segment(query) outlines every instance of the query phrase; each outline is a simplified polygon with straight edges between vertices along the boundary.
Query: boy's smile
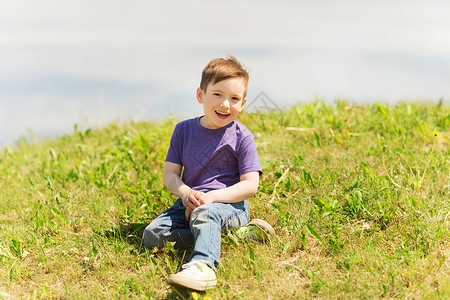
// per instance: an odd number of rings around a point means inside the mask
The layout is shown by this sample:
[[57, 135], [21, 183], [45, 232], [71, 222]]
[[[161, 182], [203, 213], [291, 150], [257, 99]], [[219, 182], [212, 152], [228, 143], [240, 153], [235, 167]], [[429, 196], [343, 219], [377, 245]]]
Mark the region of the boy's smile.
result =
[[203, 127], [211, 129], [216, 129], [224, 127], [236, 119], [238, 115], [242, 110], [246, 101], [244, 97], [246, 90], [246, 86], [242, 78], [233, 78], [229, 79], [223, 80], [213, 84], [209, 84], [205, 92], [200, 88], [197, 89], [197, 99], [199, 103], [203, 104], [204, 112], [204, 117], [200, 118], [200, 123]]

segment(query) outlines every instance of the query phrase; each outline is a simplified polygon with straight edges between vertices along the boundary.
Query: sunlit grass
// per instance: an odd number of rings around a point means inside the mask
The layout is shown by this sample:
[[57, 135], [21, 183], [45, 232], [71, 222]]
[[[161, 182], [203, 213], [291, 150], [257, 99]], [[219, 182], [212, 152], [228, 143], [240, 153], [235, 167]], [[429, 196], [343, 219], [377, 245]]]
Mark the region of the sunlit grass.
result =
[[241, 298], [245, 299], [288, 298], [449, 298], [450, 253], [449, 234], [450, 210], [450, 108], [442, 103], [399, 103], [395, 105], [375, 104], [361, 107], [340, 101], [332, 105], [319, 101], [278, 112], [240, 115], [240, 120], [254, 133], [264, 173], [261, 178], [258, 194], [250, 200], [252, 218], [262, 218], [273, 224], [277, 234], [266, 244], [245, 243], [224, 235], [217, 288], [201, 294], [174, 288], [167, 285], [167, 277], [178, 270], [188, 254], [175, 251], [170, 247], [159, 254], [143, 248], [140, 238], [144, 226], [173, 203], [174, 198], [162, 184], [162, 171], [171, 133], [177, 121], [171, 119], [160, 123], [138, 123], [112, 124], [105, 128], [82, 131], [75, 128], [73, 134], [36, 144], [21, 141], [16, 147], [6, 146], [0, 155], [0, 296], [51, 298], [69, 297], [78, 298]]

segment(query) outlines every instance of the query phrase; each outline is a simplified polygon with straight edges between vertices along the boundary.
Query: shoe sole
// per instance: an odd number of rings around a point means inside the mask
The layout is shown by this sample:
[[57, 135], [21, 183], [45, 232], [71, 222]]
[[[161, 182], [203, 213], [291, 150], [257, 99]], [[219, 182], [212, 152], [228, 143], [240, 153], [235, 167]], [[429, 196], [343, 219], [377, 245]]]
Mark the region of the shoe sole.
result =
[[272, 235], [276, 233], [275, 232], [273, 228], [270, 224], [263, 220], [259, 219], [253, 219], [249, 224], [258, 226], [260, 228]]
[[169, 277], [168, 282], [169, 284], [185, 288], [188, 288], [193, 290], [202, 291], [215, 287], [217, 283], [217, 280], [203, 281], [192, 281], [192, 279], [184, 277], [185, 276], [178, 276], [175, 274], [170, 276]]

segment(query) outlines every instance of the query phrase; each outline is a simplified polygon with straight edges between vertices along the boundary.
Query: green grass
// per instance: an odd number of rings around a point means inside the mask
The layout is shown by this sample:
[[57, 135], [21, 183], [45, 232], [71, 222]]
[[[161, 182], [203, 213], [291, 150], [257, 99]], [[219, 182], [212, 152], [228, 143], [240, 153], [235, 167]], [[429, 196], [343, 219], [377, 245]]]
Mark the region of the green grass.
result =
[[187, 254], [168, 248], [161, 253], [154, 253], [141, 245], [140, 236], [144, 226], [175, 201], [162, 183], [162, 171], [171, 133], [177, 121], [172, 119], [158, 123], [137, 123], [113, 124], [103, 129], [80, 131], [54, 140], [31, 143], [22, 140], [14, 147], [5, 147], [0, 156], [0, 297], [29, 298], [185, 298], [238, 299], [299, 298], [450, 298], [450, 243], [449, 234], [450, 212], [450, 108], [441, 102], [436, 104], [424, 103], [373, 104], [365, 106], [353, 106], [344, 101], [329, 105], [321, 101], [293, 107], [286, 111], [255, 114], [241, 114], [240, 119], [255, 135], [263, 171], [258, 194], [249, 201], [252, 217], [265, 219], [273, 225], [277, 233], [267, 244], [245, 243], [224, 235], [217, 288], [200, 294], [167, 285], [167, 276], [179, 270]]

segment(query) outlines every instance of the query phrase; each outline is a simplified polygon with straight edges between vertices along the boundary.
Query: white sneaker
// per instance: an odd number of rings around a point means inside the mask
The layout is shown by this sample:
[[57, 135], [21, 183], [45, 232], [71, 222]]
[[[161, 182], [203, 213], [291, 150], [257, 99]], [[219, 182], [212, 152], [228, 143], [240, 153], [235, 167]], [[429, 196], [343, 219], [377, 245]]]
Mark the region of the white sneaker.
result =
[[274, 235], [275, 231], [271, 225], [265, 221], [260, 219], [253, 219], [251, 222], [243, 226], [236, 231], [236, 234], [239, 238], [253, 240], [251, 241], [263, 242], [269, 239], [269, 235]]
[[187, 263], [182, 266], [183, 270], [173, 275], [169, 276], [168, 283], [172, 285], [175, 285], [195, 290], [202, 291], [214, 287], [217, 283], [215, 271], [202, 261], [192, 261]]

